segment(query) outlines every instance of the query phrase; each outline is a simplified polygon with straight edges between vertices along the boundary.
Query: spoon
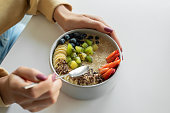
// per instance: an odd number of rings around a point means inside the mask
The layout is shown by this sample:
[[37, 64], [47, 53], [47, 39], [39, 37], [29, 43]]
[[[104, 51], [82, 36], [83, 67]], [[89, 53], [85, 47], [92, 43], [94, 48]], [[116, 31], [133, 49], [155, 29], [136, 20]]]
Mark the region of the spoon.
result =
[[[64, 77], [69, 75], [71, 77], [76, 77], [81, 76], [86, 73], [89, 69], [89, 66], [83, 66], [79, 67], [73, 70], [66, 74], [61, 76], [57, 76], [55, 79], [63, 78]], [[24, 87], [24, 89], [28, 89], [33, 87], [37, 85], [39, 83], [32, 83]]]

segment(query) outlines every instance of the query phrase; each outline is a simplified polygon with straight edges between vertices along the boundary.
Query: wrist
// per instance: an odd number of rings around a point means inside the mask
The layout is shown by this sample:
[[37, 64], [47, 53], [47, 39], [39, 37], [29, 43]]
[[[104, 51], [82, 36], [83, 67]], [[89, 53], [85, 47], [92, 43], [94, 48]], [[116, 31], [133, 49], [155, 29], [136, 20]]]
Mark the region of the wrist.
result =
[[68, 18], [71, 14], [72, 12], [69, 10], [63, 5], [60, 5], [56, 7], [54, 13], [53, 17], [56, 22], [63, 28], [64, 28], [65, 24], [66, 23]]

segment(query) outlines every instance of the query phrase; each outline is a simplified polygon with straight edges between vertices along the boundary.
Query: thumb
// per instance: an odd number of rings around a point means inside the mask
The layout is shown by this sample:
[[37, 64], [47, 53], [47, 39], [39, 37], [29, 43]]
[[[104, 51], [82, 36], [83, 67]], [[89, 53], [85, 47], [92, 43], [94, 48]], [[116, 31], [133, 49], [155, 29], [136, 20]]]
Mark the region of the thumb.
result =
[[22, 67], [17, 68], [12, 74], [14, 74], [18, 76], [19, 76], [24, 79], [32, 82], [36, 82], [43, 81], [47, 79], [47, 77], [39, 71], [35, 69], [31, 68], [29, 68], [21, 66]]

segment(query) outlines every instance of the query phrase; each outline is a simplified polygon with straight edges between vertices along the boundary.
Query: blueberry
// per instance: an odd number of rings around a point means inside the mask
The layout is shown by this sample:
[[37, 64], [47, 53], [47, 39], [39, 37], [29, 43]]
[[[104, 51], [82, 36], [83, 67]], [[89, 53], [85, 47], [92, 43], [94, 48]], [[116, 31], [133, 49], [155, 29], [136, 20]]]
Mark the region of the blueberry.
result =
[[69, 42], [72, 43], [76, 44], [77, 40], [74, 38], [72, 38], [72, 40], [71, 38]]
[[83, 38], [80, 36], [75, 39], [79, 40], [82, 40]]
[[81, 39], [76, 39], [78, 43], [79, 41], [80, 43]]
[[97, 36], [95, 36], [95, 39], [98, 40], [100, 38]]
[[80, 43], [78, 42], [76, 42], [76, 46], [80, 46]]
[[83, 41], [79, 41], [80, 44], [83, 44], [85, 42]]
[[73, 38], [74, 36], [74, 34], [72, 33], [68, 35], [71, 37], [69, 38]]
[[63, 38], [62, 38], [59, 40], [59, 44], [64, 44], [65, 43], [65, 39]]
[[74, 32], [76, 33], [73, 33], [75, 38], [81, 37], [79, 36], [82, 35], [78, 32]]
[[84, 38], [80, 35], [79, 37], [75, 37], [79, 40], [82, 40]]
[[69, 35], [65, 35], [64, 38], [65, 40], [69, 40], [70, 38], [70, 36]]
[[87, 39], [93, 39], [93, 36], [90, 35], [90, 37], [89, 35]]
[[74, 47], [75, 49], [75, 44], [74, 43], [69, 43]]
[[97, 45], [98, 43], [99, 45], [99, 41], [95, 41]]
[[82, 34], [81, 35], [82, 38], [86, 38], [87, 36], [88, 35], [84, 33]]

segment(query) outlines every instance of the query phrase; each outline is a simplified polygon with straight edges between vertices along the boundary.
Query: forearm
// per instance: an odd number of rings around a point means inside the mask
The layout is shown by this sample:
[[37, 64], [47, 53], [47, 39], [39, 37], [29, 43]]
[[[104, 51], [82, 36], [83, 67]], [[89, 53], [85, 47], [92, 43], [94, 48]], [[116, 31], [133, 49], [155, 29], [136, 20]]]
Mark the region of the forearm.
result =
[[67, 9], [72, 10], [72, 9], [71, 5], [64, 0], [37, 0], [39, 1], [35, 0], [30, 0], [29, 5], [30, 3], [30, 6], [27, 12], [29, 14], [31, 14], [36, 15], [38, 11], [39, 12], [42, 13], [49, 21], [54, 22], [53, 19], [53, 15], [56, 8], [57, 7], [61, 5], [63, 5], [67, 7]]
[[57, 7], [56, 6], [53, 16], [54, 21], [55, 21], [63, 28], [64, 27], [67, 20], [71, 13], [72, 12], [68, 10], [64, 5], [61, 5]]

